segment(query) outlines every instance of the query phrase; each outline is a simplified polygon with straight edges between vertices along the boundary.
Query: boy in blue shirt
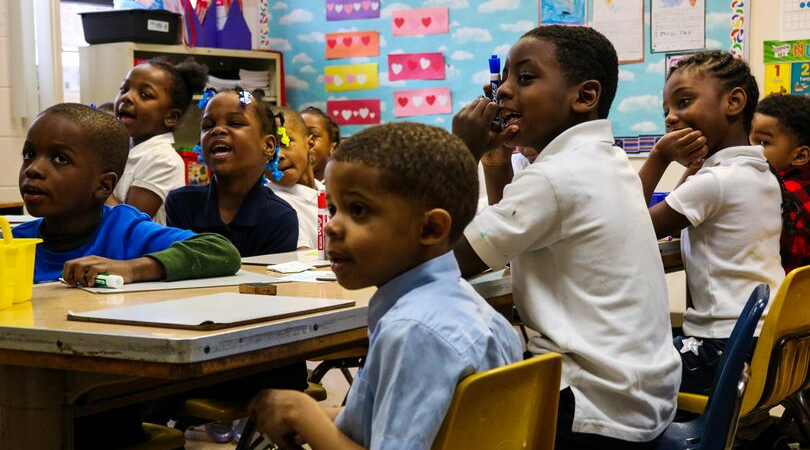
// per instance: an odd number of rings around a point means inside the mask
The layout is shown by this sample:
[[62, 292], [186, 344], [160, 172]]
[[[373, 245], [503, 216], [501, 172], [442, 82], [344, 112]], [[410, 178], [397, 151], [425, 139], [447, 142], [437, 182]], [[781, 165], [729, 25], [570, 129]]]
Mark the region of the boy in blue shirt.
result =
[[341, 143], [326, 166], [327, 201], [331, 218], [325, 229], [328, 237], [327, 254], [340, 285], [351, 290], [375, 285], [379, 288], [370, 301], [368, 321], [370, 344], [367, 360], [351, 387], [344, 409], [322, 410], [314, 400], [299, 392], [266, 390], [253, 400], [250, 409], [257, 417], [257, 428], [268, 435], [277, 445], [292, 446], [308, 442], [312, 449], [430, 449], [459, 381], [468, 375], [521, 360], [521, 344], [512, 326], [492, 308], [462, 278], [451, 248], [475, 213], [478, 192], [476, 163], [460, 140], [441, 129], [420, 124], [402, 122], [369, 128]]
[[236, 272], [240, 265], [240, 256], [231, 243], [217, 234], [197, 235], [189, 231], [163, 227], [152, 222], [150, 217], [127, 205], [112, 207], [103, 205], [122, 173], [127, 160], [129, 137], [125, 128], [110, 115], [79, 104], [59, 104], [47, 109], [36, 118], [29, 129], [22, 152], [23, 157], [19, 185], [27, 210], [33, 215], [41, 218], [18, 226], [13, 231], [14, 237], [40, 237], [44, 242], [37, 245], [34, 282], [55, 281], [61, 276], [70, 284], [93, 286], [96, 275], [103, 272], [123, 276], [125, 283], [165, 279], [172, 280], [230, 275]]

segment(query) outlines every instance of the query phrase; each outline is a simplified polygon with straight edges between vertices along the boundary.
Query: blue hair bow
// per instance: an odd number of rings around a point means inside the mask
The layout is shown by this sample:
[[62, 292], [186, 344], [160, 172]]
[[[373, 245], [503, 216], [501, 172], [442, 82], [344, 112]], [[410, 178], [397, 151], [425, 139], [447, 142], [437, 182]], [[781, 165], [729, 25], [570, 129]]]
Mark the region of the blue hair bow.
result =
[[203, 92], [202, 96], [197, 105], [199, 109], [204, 109], [212, 98], [217, 94], [216, 90], [212, 88], [208, 88]]

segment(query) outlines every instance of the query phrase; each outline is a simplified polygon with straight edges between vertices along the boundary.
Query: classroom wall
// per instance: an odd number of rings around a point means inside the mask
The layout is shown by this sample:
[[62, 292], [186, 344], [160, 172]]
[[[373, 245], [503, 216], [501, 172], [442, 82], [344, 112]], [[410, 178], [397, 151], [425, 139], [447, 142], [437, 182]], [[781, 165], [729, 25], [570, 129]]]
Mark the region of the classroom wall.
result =
[[18, 188], [18, 176], [21, 163], [21, 150], [28, 124], [23, 120], [13, 117], [11, 113], [11, 91], [9, 65], [10, 65], [8, 10], [8, 1], [0, 0], [0, 162], [0, 203], [5, 202], [20, 201], [21, 199]]
[[764, 92], [764, 78], [763, 47], [762, 42], [766, 40], [779, 40], [780, 20], [780, 8], [770, 0], [753, 0], [751, 14], [749, 39], [751, 44], [750, 49], [749, 61], [752, 71], [758, 82], [760, 92]]

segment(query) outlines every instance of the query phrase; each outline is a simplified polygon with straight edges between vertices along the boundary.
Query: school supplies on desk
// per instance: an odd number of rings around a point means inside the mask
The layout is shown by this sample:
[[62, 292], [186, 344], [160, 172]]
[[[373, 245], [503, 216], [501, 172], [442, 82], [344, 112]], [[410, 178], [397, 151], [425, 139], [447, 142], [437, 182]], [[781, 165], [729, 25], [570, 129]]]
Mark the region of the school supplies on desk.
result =
[[317, 268], [329, 266], [331, 262], [318, 258], [318, 250], [300, 250], [298, 251], [254, 256], [250, 257], [243, 257], [241, 263], [249, 265], [265, 265], [280, 264], [292, 261], [297, 261], [305, 263]]
[[165, 290], [200, 288], [230, 286], [234, 286], [245, 283], [270, 282], [279, 283], [288, 282], [268, 275], [254, 273], [241, 270], [231, 276], [194, 279], [167, 282], [167, 281], [146, 282], [127, 284], [120, 289], [114, 289], [95, 287], [80, 287], [86, 291], [99, 294], [120, 293]]
[[3, 237], [0, 241], [0, 283], [0, 309], [7, 308], [13, 304], [25, 302], [32, 297], [36, 244], [41, 243], [43, 239], [33, 238], [14, 238], [8, 221], [5, 217], [0, 216], [0, 229]]
[[[117, 275], [113, 275], [102, 273], [96, 276], [93, 287], [109, 289], [114, 289], [118, 290], [122, 289], [124, 285], [124, 281], [123, 277]], [[60, 277], [57, 279], [62, 283], [70, 285], [64, 278]]]
[[354, 306], [355, 302], [351, 300], [241, 294], [233, 293], [220, 293], [174, 300], [82, 312], [68, 311], [67, 320], [197, 330], [214, 330], [279, 319]]

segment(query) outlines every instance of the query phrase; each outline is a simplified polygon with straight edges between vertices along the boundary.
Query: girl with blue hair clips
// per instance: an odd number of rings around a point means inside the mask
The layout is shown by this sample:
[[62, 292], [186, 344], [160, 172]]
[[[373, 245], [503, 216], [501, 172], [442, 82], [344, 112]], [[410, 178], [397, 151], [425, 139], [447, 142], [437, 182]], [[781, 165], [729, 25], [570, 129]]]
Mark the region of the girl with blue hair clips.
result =
[[274, 117], [267, 107], [246, 91], [238, 89], [217, 93], [208, 89], [197, 106], [204, 110], [202, 117], [199, 150], [201, 159], [212, 174], [211, 184], [204, 186], [187, 186], [173, 191], [166, 200], [167, 222], [172, 226], [200, 232], [216, 232], [228, 238], [237, 248], [243, 257], [290, 251], [297, 249], [299, 225], [296, 210], [264, 186], [268, 183], [264, 173], [279, 180], [284, 176], [279, 170], [278, 131]]
[[277, 125], [280, 147], [277, 153], [278, 163], [278, 169], [283, 177], [273, 179], [270, 188], [280, 197], [289, 203], [298, 212], [299, 228], [298, 248], [317, 248], [317, 237], [318, 191], [324, 190], [323, 184], [314, 177], [313, 169], [316, 157], [315, 150], [315, 137], [309, 130], [301, 114], [291, 108], [274, 108]]

